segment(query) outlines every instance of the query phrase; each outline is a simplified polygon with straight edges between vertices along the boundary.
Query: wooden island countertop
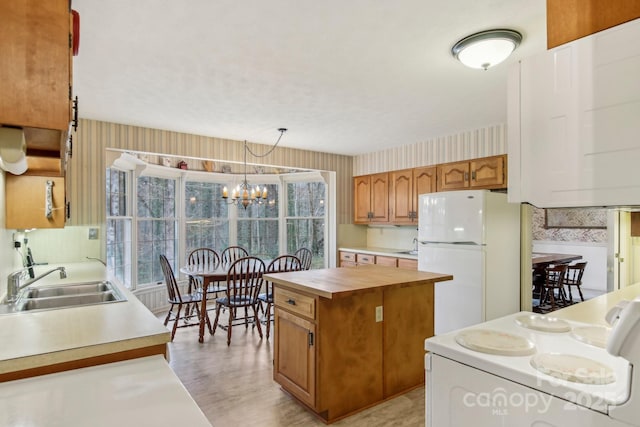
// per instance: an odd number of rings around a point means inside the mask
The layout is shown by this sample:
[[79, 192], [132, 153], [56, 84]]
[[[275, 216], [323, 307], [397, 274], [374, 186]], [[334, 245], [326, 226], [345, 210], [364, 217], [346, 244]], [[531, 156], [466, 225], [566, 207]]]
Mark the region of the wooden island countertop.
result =
[[280, 285], [285, 286], [322, 297], [331, 299], [363, 291], [368, 289], [413, 286], [443, 281], [452, 280], [453, 276], [450, 275], [412, 270], [389, 267], [371, 264], [359, 266], [355, 268], [331, 268], [282, 273], [271, 273], [263, 275], [266, 280], [270, 280]]
[[415, 388], [424, 384], [424, 360], [423, 341], [434, 334], [434, 283], [453, 279], [450, 275], [374, 265], [363, 265], [353, 268], [337, 268], [265, 274], [263, 278], [274, 283], [274, 380], [306, 407], [326, 423], [331, 423]]

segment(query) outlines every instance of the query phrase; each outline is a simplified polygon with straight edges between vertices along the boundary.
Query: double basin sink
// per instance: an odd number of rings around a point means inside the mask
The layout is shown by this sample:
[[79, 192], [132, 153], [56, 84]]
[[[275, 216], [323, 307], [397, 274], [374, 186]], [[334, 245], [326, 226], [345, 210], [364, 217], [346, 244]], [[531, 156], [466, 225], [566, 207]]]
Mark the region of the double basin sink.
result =
[[44, 310], [98, 304], [126, 301], [126, 297], [122, 293], [116, 286], [109, 281], [95, 281], [91, 282], [37, 287], [28, 287], [21, 291], [15, 303], [14, 312], [20, 312], [38, 310]]

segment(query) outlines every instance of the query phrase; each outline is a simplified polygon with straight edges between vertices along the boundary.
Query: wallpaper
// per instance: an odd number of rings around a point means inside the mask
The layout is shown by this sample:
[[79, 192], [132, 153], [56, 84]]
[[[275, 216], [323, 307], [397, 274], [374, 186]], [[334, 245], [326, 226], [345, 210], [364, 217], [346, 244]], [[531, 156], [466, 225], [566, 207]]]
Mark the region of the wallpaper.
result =
[[[533, 240], [550, 241], [580, 242], [597, 243], [606, 243], [608, 239], [607, 229], [581, 228], [545, 228], [545, 209], [540, 209], [533, 206], [532, 221], [532, 234]], [[593, 224], [606, 224], [606, 219], [607, 213], [606, 209], [588, 208], [577, 208], [575, 209], [565, 209], [563, 213], [565, 222], [574, 226]]]
[[[193, 157], [234, 161], [243, 161], [244, 146], [242, 141], [237, 141], [120, 124], [81, 119], [73, 143], [73, 155], [67, 167], [67, 192], [71, 207], [71, 217], [66, 225], [84, 225], [101, 224], [105, 222], [104, 190], [105, 186], [105, 149], [110, 148]], [[336, 202], [337, 224], [350, 223], [353, 217], [352, 188], [352, 168], [353, 158], [349, 156], [279, 147], [266, 160], [270, 164], [285, 167], [294, 167], [336, 172]], [[257, 152], [265, 152], [264, 145], [249, 143], [250, 148]]]
[[420, 143], [402, 145], [385, 150], [361, 155], [354, 157], [354, 176], [425, 166], [503, 154], [507, 153], [507, 138], [506, 125], [499, 124], [486, 127], [428, 139]]

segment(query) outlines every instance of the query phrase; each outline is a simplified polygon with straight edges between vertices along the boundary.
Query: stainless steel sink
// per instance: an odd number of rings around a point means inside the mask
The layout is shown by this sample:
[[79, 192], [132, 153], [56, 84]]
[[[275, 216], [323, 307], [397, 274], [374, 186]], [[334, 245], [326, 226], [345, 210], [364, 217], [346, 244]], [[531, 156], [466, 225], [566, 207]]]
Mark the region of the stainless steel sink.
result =
[[27, 288], [23, 296], [25, 298], [37, 298], [72, 295], [101, 292], [109, 291], [113, 289], [111, 284], [108, 282], [96, 282], [94, 283], [85, 283], [62, 286], [51, 286], [35, 288]]
[[403, 251], [395, 252], [399, 254], [417, 255], [418, 253], [418, 251], [416, 250], [406, 250], [408, 251]]
[[93, 282], [33, 288], [26, 288], [19, 296], [15, 304], [15, 312], [38, 310], [44, 310], [98, 304], [126, 301], [126, 297], [120, 292], [118, 288], [108, 281], [102, 281], [98, 282]]

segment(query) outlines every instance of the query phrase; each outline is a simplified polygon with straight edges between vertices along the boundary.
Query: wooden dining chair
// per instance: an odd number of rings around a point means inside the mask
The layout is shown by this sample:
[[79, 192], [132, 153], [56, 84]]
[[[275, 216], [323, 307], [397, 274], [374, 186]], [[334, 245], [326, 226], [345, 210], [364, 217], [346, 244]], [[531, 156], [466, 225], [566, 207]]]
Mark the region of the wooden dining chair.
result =
[[[302, 270], [302, 265], [300, 260], [294, 255], [281, 255], [270, 262], [266, 269], [266, 273], [286, 272]], [[266, 306], [263, 311], [265, 315], [263, 320], [266, 324], [266, 337], [269, 338], [270, 334], [270, 325], [272, 320], [271, 315], [271, 311], [273, 304], [273, 284], [271, 281], [265, 280], [265, 292], [258, 295], [259, 304], [262, 306], [263, 302]]]
[[311, 266], [312, 260], [312, 255], [313, 257], [311, 250], [307, 249], [309, 248], [299, 248], [294, 254], [300, 261], [301, 262], [301, 266], [303, 270], [309, 270]]
[[[214, 335], [218, 325], [220, 312], [223, 307], [228, 307], [227, 344], [230, 345], [233, 326], [240, 325], [239, 321], [243, 321], [246, 329], [250, 318], [257, 330], [261, 339], [263, 336], [258, 314], [258, 296], [263, 284], [263, 279], [262, 275], [265, 270], [265, 264], [260, 258], [248, 256], [238, 259], [231, 264], [228, 271], [227, 276], [225, 295], [216, 299], [216, 315], [213, 326], [210, 333]], [[238, 309], [244, 309], [244, 317], [238, 318]], [[249, 309], [252, 309], [252, 316], [249, 318]]]
[[[181, 294], [178, 284], [169, 261], [164, 255], [160, 255], [160, 262], [164, 277], [168, 295], [168, 300], [170, 307], [164, 322], [165, 327], [169, 321], [173, 321], [173, 325], [171, 335], [171, 341], [173, 341], [177, 328], [200, 325], [200, 316], [206, 316], [206, 322], [210, 327], [210, 321], [206, 313], [201, 313], [198, 306], [201, 301], [201, 294], [197, 293], [193, 293]], [[192, 305], [195, 309], [198, 322], [192, 322], [193, 316], [188, 307]], [[182, 310], [183, 306], [186, 306], [184, 313]], [[176, 312], [174, 314], [174, 308], [177, 308]], [[179, 324], [182, 319], [183, 323]]]
[[222, 251], [221, 256], [221, 262], [224, 264], [229, 264], [241, 258], [250, 256], [247, 250], [240, 246], [230, 246]]
[[[187, 265], [193, 267], [198, 271], [214, 271], [219, 268], [221, 261], [220, 257], [215, 250], [208, 248], [199, 248], [192, 251], [188, 256], [187, 261]], [[207, 289], [207, 299], [215, 299], [218, 295], [218, 293], [224, 290], [224, 286], [219, 283], [209, 283]], [[198, 291], [202, 292], [202, 276], [193, 275], [189, 275], [189, 291]]]
[[579, 293], [581, 301], [584, 301], [582, 290], [581, 292], [582, 279], [587, 262], [580, 262], [568, 266], [565, 277], [565, 284], [568, 288], [569, 300], [570, 303], [573, 303], [573, 298], [571, 288], [576, 287]]
[[[556, 265], [548, 266], [545, 270], [545, 280], [543, 284], [538, 308], [540, 312], [556, 310], [556, 305], [568, 305], [564, 290], [564, 285], [565, 277], [568, 266], [565, 264], [558, 264]], [[549, 302], [552, 308], [548, 310], [543, 307]]]

